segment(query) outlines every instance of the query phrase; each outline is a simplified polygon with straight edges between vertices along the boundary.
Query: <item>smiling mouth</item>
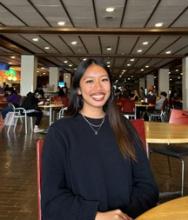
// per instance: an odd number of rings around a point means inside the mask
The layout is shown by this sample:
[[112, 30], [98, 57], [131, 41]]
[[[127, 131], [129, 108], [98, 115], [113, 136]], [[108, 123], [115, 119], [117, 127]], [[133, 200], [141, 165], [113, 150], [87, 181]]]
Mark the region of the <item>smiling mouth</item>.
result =
[[92, 98], [97, 101], [100, 101], [104, 99], [105, 95], [104, 93], [99, 93], [101, 94], [95, 94], [91, 95]]

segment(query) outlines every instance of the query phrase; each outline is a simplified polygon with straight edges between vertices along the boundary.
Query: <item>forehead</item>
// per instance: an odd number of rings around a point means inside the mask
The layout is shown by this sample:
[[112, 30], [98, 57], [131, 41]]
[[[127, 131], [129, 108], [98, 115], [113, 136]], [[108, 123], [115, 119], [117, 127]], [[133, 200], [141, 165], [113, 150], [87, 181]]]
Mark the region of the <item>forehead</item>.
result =
[[100, 76], [100, 75], [104, 76], [108, 76], [108, 74], [106, 70], [102, 67], [96, 64], [91, 64], [86, 70], [83, 75], [83, 77], [86, 76], [84, 77], [89, 76]]

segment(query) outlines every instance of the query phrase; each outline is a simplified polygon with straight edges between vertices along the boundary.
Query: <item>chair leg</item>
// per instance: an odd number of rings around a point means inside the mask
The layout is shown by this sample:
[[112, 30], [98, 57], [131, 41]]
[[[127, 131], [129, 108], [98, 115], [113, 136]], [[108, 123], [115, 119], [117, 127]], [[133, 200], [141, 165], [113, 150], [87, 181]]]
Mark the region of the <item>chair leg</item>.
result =
[[181, 182], [182, 180], [181, 187], [181, 196], [185, 195], [184, 194], [184, 178], [185, 172], [184, 161], [185, 160], [181, 159], [182, 167], [182, 177]]
[[25, 120], [25, 134], [27, 134], [27, 118], [26, 114], [24, 118]]
[[15, 130], [17, 125], [18, 119], [19, 118], [15, 118], [14, 125], [14, 132]]

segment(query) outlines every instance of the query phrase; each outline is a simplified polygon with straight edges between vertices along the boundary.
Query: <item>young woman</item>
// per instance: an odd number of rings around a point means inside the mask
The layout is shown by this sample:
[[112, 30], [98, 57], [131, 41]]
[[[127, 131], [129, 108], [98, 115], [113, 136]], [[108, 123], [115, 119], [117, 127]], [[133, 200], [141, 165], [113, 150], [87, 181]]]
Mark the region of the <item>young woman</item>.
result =
[[46, 137], [43, 154], [42, 199], [42, 212], [43, 220], [111, 220], [115, 219], [124, 220], [130, 220], [155, 205], [158, 200], [158, 190], [155, 183], [150, 169], [148, 160], [144, 151], [140, 140], [128, 120], [122, 118], [113, 103], [112, 87], [109, 70], [106, 67], [103, 62], [94, 59], [90, 59], [82, 62], [78, 67], [73, 80], [71, 104], [71, 117], [61, 119], [52, 125]]

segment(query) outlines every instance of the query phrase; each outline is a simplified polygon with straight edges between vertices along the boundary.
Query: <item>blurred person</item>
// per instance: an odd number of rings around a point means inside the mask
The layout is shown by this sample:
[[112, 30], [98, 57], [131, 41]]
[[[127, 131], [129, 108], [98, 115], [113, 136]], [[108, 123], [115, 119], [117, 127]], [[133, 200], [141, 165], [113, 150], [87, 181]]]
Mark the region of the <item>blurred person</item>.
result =
[[39, 102], [38, 98], [36, 97], [34, 93], [30, 92], [29, 92], [26, 97], [25, 97], [21, 106], [22, 107], [27, 110], [26, 111], [28, 116], [34, 117], [36, 118], [33, 132], [36, 133], [44, 131], [41, 129], [39, 129], [39, 127], [43, 114], [41, 110], [38, 106], [38, 102]]

